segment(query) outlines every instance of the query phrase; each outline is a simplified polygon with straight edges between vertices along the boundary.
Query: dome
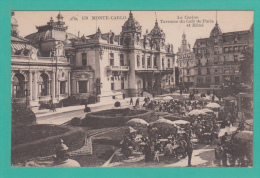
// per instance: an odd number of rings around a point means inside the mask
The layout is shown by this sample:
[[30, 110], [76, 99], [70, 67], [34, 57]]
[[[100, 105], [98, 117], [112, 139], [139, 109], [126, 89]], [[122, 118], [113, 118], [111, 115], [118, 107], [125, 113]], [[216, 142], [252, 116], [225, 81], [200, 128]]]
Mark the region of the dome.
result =
[[141, 27], [139, 23], [139, 22], [136, 21], [133, 17], [133, 15], [131, 11], [130, 11], [128, 20], [125, 22], [122, 28], [123, 33], [125, 31], [130, 31], [141, 32]]
[[220, 28], [218, 24], [219, 23], [216, 23], [210, 34], [210, 36], [215, 36], [222, 35], [221, 29]]
[[152, 29], [149, 35], [152, 37], [159, 38], [165, 38], [165, 34], [162, 29], [158, 26], [158, 24], [157, 20], [156, 20], [154, 28]]

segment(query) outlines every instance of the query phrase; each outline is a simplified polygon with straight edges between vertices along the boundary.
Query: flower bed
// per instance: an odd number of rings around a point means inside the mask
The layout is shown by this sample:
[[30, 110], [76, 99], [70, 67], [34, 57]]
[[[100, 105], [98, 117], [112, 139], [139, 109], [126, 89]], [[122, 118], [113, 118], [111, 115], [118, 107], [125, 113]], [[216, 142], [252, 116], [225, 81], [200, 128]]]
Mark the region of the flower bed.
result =
[[119, 109], [118, 109], [110, 109], [112, 110], [108, 110], [91, 113], [86, 115], [86, 116], [82, 121], [82, 126], [86, 126], [95, 128], [112, 127], [123, 126], [127, 123], [126, 122], [133, 118], [140, 118], [146, 120], [147, 122], [151, 122], [156, 120], [157, 118], [154, 111], [140, 110]]
[[[55, 154], [55, 148], [62, 138], [65, 144], [69, 147], [69, 151], [75, 150], [81, 148], [84, 144], [85, 134], [82, 128], [62, 126], [44, 125], [30, 125], [27, 130], [25, 127], [21, 128], [22, 127], [16, 128], [12, 128], [12, 137], [11, 160], [12, 163], [18, 162], [22, 162], [29, 159], [39, 156], [46, 156], [50, 155]], [[30, 137], [30, 131], [33, 131]]]

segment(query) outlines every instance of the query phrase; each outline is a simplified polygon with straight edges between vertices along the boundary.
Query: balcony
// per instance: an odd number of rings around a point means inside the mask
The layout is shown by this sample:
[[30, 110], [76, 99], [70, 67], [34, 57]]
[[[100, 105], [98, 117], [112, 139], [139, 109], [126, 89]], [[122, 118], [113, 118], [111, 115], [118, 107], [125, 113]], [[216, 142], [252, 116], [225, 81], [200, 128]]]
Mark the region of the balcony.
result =
[[80, 70], [93, 71], [92, 67], [90, 66], [74, 66], [73, 69], [76, 70]]
[[129, 71], [129, 66], [108, 66], [108, 70], [115, 71]]

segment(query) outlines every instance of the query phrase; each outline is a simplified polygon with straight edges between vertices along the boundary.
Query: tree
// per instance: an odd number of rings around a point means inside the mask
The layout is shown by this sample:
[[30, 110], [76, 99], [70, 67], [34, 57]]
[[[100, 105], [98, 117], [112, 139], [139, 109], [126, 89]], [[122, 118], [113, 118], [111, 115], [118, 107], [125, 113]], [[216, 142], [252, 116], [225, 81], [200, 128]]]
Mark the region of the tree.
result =
[[242, 54], [244, 55], [243, 59], [240, 64], [239, 69], [242, 74], [242, 81], [245, 83], [253, 83], [253, 47], [249, 47], [243, 51]]

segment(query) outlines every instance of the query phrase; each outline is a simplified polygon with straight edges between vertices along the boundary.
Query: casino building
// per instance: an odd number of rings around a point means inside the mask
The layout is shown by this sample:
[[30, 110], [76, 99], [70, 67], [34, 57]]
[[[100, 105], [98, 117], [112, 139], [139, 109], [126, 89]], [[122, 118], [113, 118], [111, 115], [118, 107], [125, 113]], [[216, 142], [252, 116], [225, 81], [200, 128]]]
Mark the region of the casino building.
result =
[[124, 23], [120, 34], [116, 34], [112, 31], [104, 33], [98, 28], [95, 34], [80, 37], [67, 33], [67, 29], [61, 13], [58, 14], [56, 23], [52, 18], [47, 24], [42, 26], [37, 26], [37, 32], [26, 36], [25, 38], [19, 36], [18, 28], [18, 24], [12, 13], [11, 26], [11, 34], [12, 32], [11, 42], [12, 98], [26, 98], [31, 106], [36, 106], [40, 102], [52, 100], [57, 103], [62, 99], [72, 95], [82, 99], [86, 99], [91, 96], [95, 96], [101, 100], [119, 97], [124, 93], [128, 96], [136, 96], [144, 91], [152, 93], [160, 93], [165, 90], [169, 90], [174, 87], [175, 80], [174, 76], [175, 56], [173, 52], [173, 45], [165, 44], [165, 34], [158, 24], [157, 19], [153, 28], [149, 33], [148, 29], [142, 36], [142, 27], [135, 19], [131, 11], [128, 20]]

